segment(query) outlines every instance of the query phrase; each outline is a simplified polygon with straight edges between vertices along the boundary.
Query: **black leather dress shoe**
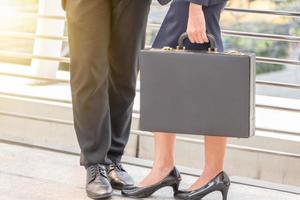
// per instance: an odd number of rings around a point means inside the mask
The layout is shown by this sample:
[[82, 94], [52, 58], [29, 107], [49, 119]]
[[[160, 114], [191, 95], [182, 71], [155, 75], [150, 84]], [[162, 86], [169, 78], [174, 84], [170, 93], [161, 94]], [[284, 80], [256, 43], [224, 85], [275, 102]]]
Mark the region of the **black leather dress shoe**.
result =
[[176, 193], [175, 194], [176, 199], [191, 200], [196, 200], [201, 199], [205, 196], [212, 192], [216, 191], [220, 191], [222, 194], [223, 200], [227, 200], [227, 196], [230, 185], [230, 181], [229, 177], [225, 172], [221, 172], [213, 179], [201, 188], [191, 191], [179, 191]]
[[147, 187], [134, 187], [127, 189], [122, 190], [122, 195], [129, 197], [136, 198], [144, 198], [148, 197], [158, 190], [164, 187], [168, 186], [173, 187], [174, 193], [178, 191], [179, 183], [180, 185], [181, 177], [179, 172], [174, 166], [174, 169], [170, 172], [168, 176], [158, 183]]
[[88, 197], [96, 200], [101, 199], [105, 199], [111, 197], [113, 191], [108, 179], [106, 171], [105, 166], [98, 164], [91, 166], [87, 168], [87, 175], [86, 192]]
[[123, 190], [121, 189], [129, 188], [134, 186], [134, 182], [132, 178], [126, 171], [123, 167], [121, 163], [114, 163], [107, 166], [107, 171], [109, 179], [111, 184], [114, 189]]

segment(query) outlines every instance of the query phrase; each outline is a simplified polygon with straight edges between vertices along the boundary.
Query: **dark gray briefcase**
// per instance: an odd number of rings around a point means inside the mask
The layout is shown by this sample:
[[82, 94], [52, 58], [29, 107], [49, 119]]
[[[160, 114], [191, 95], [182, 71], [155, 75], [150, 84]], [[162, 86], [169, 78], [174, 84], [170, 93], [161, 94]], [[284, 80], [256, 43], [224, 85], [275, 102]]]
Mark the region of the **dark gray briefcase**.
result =
[[141, 69], [141, 95], [140, 126], [141, 130], [157, 132], [166, 132], [190, 134], [247, 138], [255, 134], [255, 121], [254, 117], [255, 107], [255, 55], [236, 52], [228, 52], [220, 53], [215, 50], [215, 40], [212, 35], [208, 34], [211, 47], [209, 51], [190, 51], [184, 50], [183, 41], [187, 38], [187, 34], [183, 34], [179, 40], [179, 46], [175, 49], [166, 48], [162, 49], [154, 49], [142, 50], [139, 57], [139, 61]]

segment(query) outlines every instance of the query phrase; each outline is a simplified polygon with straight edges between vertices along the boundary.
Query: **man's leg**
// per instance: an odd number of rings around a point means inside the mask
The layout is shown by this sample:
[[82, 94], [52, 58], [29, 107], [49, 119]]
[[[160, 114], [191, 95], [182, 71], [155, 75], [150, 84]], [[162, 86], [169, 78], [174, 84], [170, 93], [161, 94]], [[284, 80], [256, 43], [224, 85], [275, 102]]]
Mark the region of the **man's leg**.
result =
[[82, 154], [81, 164], [87, 167], [96, 163], [105, 164], [111, 163], [107, 158], [107, 153], [110, 147], [111, 139], [110, 118], [110, 114], [108, 90], [108, 80], [109, 68], [108, 53], [111, 30], [111, 0], [68, 0], [66, 7], [68, 23], [69, 39], [71, 63], [71, 85], [75, 128]]
[[87, 196], [93, 199], [100, 199], [110, 197], [113, 191], [107, 176], [105, 165], [112, 162], [107, 158], [107, 153], [110, 147], [111, 139], [110, 112], [109, 106], [108, 83], [109, 66], [108, 53], [111, 30], [111, 0], [68, 0], [66, 7], [68, 21], [71, 64], [71, 85], [75, 128], [82, 154], [81, 164], [86, 166], [87, 171], [86, 188]]
[[111, 115], [111, 128], [112, 132], [111, 145], [108, 155], [109, 159], [115, 162], [119, 162], [120, 161], [127, 143], [131, 126], [132, 111], [135, 94], [137, 73], [138, 75], [137, 57], [140, 50], [144, 44], [145, 31], [147, 24], [147, 19], [151, 2], [151, 0], [119, 0], [119, 4], [113, 9], [112, 22], [112, 29], [109, 56], [110, 63], [109, 84], [109, 100]]
[[137, 62], [137, 55], [142, 46], [145, 31], [146, 23], [150, 5], [150, 0], [112, 0], [114, 7], [113, 6], [112, 23], [112, 31], [109, 55], [110, 64], [109, 81], [109, 100], [111, 115], [111, 128], [112, 132], [111, 145], [110, 149], [108, 153], [108, 158], [114, 163], [107, 167], [108, 172], [113, 188], [118, 189], [123, 189], [134, 186], [134, 182], [130, 175], [125, 171], [120, 163], [121, 158], [128, 140], [131, 124], [133, 102], [135, 95], [136, 79], [138, 71]]

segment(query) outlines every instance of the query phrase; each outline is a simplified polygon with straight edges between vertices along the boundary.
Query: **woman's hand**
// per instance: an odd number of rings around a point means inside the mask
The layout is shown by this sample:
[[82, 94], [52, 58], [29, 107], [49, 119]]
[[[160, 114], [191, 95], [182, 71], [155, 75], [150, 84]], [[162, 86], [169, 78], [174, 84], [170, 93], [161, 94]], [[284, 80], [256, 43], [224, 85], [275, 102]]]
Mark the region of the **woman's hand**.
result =
[[208, 39], [206, 35], [206, 26], [205, 17], [202, 8], [202, 6], [197, 4], [191, 3], [190, 4], [189, 11], [189, 15], [188, 22], [187, 31], [190, 42], [195, 43], [207, 43], [208, 41]]

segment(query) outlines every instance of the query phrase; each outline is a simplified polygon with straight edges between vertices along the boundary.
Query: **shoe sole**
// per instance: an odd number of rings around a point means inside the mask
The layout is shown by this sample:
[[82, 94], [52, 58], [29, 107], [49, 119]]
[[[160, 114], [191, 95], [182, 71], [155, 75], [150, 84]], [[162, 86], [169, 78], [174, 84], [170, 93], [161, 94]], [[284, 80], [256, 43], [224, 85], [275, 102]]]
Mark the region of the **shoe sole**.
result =
[[117, 184], [115, 184], [111, 182], [111, 185], [113, 189], [118, 190], [128, 189], [134, 186], [135, 185], [125, 186]]
[[87, 191], [87, 196], [92, 199], [97, 200], [110, 199], [112, 196], [113, 192], [108, 194], [101, 195], [97, 195], [89, 194]]

